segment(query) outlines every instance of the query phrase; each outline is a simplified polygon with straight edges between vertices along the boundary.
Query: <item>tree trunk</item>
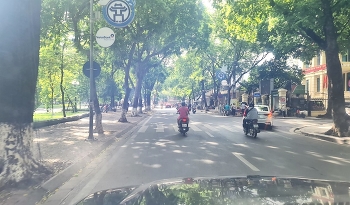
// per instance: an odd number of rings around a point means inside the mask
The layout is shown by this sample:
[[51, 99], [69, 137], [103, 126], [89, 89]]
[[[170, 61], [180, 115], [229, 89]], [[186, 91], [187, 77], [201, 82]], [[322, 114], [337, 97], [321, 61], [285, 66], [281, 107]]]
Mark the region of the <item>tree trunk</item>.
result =
[[104, 132], [102, 122], [102, 115], [101, 110], [99, 104], [97, 93], [96, 86], [96, 79], [94, 79], [93, 82], [93, 87], [92, 85], [93, 93], [93, 101], [95, 113], [95, 127], [94, 132], [99, 134], [103, 134]]
[[149, 111], [151, 110], [151, 92], [149, 91], [147, 91], [146, 98], [146, 102], [147, 102], [146, 106], [146, 110]]
[[112, 81], [112, 85], [111, 89], [110, 98], [111, 99], [110, 104], [111, 108], [114, 108], [115, 106], [115, 86], [116, 86], [114, 81]]
[[125, 94], [123, 103], [122, 107], [122, 111], [120, 119], [117, 121], [122, 122], [128, 122], [126, 116], [127, 111], [128, 113], [129, 105], [129, 97], [131, 89], [129, 88], [129, 84], [130, 72], [131, 62], [134, 52], [136, 44], [134, 42], [129, 53], [128, 63], [125, 68], [124, 82]]
[[126, 90], [123, 103], [122, 108], [122, 113], [120, 119], [119, 118], [118, 122], [128, 122], [126, 117], [126, 113], [127, 113], [129, 108], [129, 104], [128, 101], [131, 89], [128, 87], [127, 86]]
[[65, 96], [63, 84], [64, 72], [64, 44], [62, 47], [61, 59], [60, 72], [61, 73], [60, 78], [60, 84], [61, 96], [63, 117], [66, 117], [65, 106]]
[[340, 137], [346, 136], [348, 131], [348, 124], [345, 117], [346, 116], [345, 109], [344, 89], [342, 75], [342, 70], [340, 60], [338, 55], [339, 53], [339, 49], [337, 41], [337, 35], [330, 3], [328, 0], [322, 0], [322, 5], [324, 14], [325, 22], [324, 28], [326, 40], [326, 50], [325, 48], [326, 58], [327, 72], [330, 79], [332, 83], [327, 86], [331, 86], [331, 97], [333, 104], [332, 108], [333, 112], [333, 122], [334, 120], [333, 130], [334, 134]]
[[[0, 188], [7, 184], [17, 183], [23, 180], [31, 180], [36, 176], [38, 172], [47, 171], [44, 167], [35, 161], [32, 154], [33, 132], [32, 127], [35, 98], [35, 90], [38, 73], [40, 38], [40, 20], [41, 0], [24, 0], [19, 3], [16, 1], [3, 1], [0, 10], [0, 34], [1, 38], [0, 43], [0, 97], [0, 128]], [[24, 19], [28, 20], [23, 24]]]
[[55, 88], [51, 87], [51, 110], [52, 108], [51, 112], [53, 116], [53, 114], [54, 110], [53, 112], [54, 105], [53, 101], [54, 93], [54, 89]]
[[328, 97], [327, 102], [328, 100], [327, 106], [327, 110], [325, 115], [323, 116], [327, 118], [332, 118], [332, 114], [333, 104], [331, 96], [332, 90], [330, 85], [333, 83], [331, 82], [330, 78], [328, 78], [327, 88], [328, 92], [328, 96], [326, 97]]
[[132, 116], [138, 116], [137, 108], [139, 103], [139, 99], [141, 94], [142, 82], [142, 76], [141, 78], [138, 74], [137, 77], [137, 78], [135, 90], [133, 102], [133, 105]]
[[140, 114], [144, 113], [142, 111], [143, 106], [141, 105], [143, 104], [142, 102], [143, 100], [142, 99], [142, 95], [141, 93], [139, 97], [138, 108], [138, 113]]
[[202, 102], [204, 102], [205, 107], [205, 111], [206, 110], [208, 106], [206, 100], [205, 91], [204, 80], [201, 81], [202, 93]]

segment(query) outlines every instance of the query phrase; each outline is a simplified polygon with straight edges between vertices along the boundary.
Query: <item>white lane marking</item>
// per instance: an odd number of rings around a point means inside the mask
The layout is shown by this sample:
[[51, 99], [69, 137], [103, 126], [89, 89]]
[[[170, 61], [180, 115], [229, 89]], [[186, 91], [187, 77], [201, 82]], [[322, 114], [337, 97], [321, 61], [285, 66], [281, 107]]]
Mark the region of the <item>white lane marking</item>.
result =
[[144, 125], [149, 122], [149, 120], [154, 116], [150, 116], [150, 118], [145, 121], [142, 125], [142, 126], [146, 126]]
[[157, 124], [156, 132], [164, 132], [164, 129], [163, 124]]
[[189, 125], [191, 130], [196, 131], [201, 131], [201, 129], [200, 129], [196, 126], [192, 124]]
[[148, 126], [142, 126], [138, 131], [139, 133], [143, 133], [147, 130]]
[[209, 129], [213, 131], [219, 131], [214, 127], [210, 126], [212, 125], [206, 124], [204, 124], [202, 125]]
[[245, 159], [242, 155], [243, 154], [233, 152], [231, 153], [235, 156], [246, 165], [254, 171], [260, 171], [259, 169]]
[[238, 130], [234, 129], [232, 128], [234, 127], [230, 127], [225, 125], [221, 125], [219, 126], [231, 132], [240, 132]]
[[177, 132], [178, 132], [178, 126], [174, 125], [173, 124], [174, 131]]
[[211, 137], [213, 138], [214, 136], [208, 132], [206, 130], [206, 134], [207, 134]]

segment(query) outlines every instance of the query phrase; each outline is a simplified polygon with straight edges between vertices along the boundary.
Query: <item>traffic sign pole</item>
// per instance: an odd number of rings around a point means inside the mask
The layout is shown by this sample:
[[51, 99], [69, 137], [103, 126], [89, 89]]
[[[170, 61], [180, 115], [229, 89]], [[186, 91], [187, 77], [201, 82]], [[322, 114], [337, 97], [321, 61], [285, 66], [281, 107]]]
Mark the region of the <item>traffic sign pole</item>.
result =
[[89, 133], [88, 140], [94, 140], [93, 131], [93, 115], [94, 95], [92, 87], [93, 87], [94, 76], [93, 69], [93, 28], [93, 0], [90, 0], [90, 82], [89, 80], [90, 93], [89, 120]]

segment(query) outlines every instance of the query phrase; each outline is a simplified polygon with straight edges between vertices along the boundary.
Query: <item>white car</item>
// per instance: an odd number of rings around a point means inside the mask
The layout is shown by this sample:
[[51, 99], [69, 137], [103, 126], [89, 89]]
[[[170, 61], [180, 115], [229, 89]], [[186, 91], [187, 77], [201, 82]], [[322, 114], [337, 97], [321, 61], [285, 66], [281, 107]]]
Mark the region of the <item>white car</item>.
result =
[[267, 129], [271, 130], [273, 125], [272, 114], [269, 107], [266, 105], [255, 105], [254, 107], [257, 109], [258, 113], [258, 122], [259, 126], [260, 126]]

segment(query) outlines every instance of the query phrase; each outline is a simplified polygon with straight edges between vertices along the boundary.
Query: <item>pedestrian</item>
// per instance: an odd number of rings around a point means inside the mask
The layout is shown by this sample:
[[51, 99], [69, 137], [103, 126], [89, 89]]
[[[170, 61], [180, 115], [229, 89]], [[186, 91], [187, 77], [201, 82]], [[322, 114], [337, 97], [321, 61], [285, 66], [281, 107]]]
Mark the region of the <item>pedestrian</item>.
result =
[[236, 114], [236, 110], [234, 104], [231, 104], [231, 112], [234, 117]]
[[283, 117], [286, 117], [286, 109], [285, 105], [282, 105], [282, 110], [281, 108], [282, 112]]
[[242, 102], [241, 105], [241, 114], [243, 117], [244, 113], [244, 112], [246, 108], [246, 106], [244, 102]]

